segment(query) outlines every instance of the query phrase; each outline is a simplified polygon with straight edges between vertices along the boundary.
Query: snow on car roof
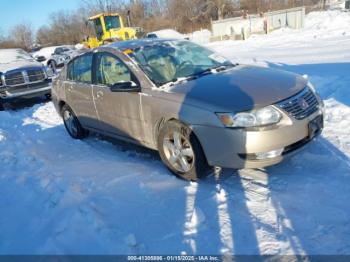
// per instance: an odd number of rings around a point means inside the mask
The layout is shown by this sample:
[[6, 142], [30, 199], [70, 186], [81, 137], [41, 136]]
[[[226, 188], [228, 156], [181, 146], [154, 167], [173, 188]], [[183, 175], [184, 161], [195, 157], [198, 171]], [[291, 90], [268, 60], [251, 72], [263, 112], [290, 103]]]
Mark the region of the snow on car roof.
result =
[[173, 39], [171, 38], [167, 39], [161, 38], [163, 39], [155, 38], [150, 39], [147, 38], [143, 39], [133, 40], [117, 42], [108, 45], [108, 47], [116, 48], [123, 51], [123, 50], [130, 49], [134, 49], [147, 46], [151, 46], [150, 45], [164, 42], [169, 41], [179, 41], [179, 39]]
[[49, 57], [53, 54], [56, 48], [61, 47], [59, 46], [53, 46], [51, 47], [45, 47], [36, 52], [33, 53], [33, 55], [34, 57], [43, 56], [48, 58]]
[[18, 61], [29, 60], [27, 61], [32, 61], [33, 59], [28, 53], [21, 49], [0, 49], [0, 64], [6, 64]]

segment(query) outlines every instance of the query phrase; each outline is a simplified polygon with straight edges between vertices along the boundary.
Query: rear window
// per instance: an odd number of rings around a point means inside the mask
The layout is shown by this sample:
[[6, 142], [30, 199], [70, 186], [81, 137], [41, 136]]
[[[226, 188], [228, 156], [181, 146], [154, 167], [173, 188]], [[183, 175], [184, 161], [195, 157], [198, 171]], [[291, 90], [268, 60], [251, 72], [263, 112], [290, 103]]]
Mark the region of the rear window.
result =
[[75, 59], [71, 62], [68, 65], [67, 69], [68, 75], [68, 79], [73, 81], [85, 83], [92, 83], [92, 60], [93, 54], [91, 53], [79, 57]]

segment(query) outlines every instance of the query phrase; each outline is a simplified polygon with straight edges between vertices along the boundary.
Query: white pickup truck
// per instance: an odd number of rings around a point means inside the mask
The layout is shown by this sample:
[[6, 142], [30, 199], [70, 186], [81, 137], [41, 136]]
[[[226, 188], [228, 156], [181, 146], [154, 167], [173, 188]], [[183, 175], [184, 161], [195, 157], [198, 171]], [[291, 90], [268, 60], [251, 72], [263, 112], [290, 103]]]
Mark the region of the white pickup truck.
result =
[[30, 55], [22, 49], [0, 49], [0, 110], [4, 110], [4, 104], [14, 102], [12, 101], [29, 98], [44, 96], [50, 96], [51, 92], [51, 84], [53, 75], [52, 70], [46, 67], [42, 64], [38, 62]]

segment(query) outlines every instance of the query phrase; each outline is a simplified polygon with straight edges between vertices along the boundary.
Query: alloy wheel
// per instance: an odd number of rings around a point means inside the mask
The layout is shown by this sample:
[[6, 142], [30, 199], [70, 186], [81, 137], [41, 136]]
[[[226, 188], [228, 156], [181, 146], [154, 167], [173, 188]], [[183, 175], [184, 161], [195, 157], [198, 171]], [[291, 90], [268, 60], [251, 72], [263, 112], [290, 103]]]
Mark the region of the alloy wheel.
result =
[[172, 167], [179, 172], [185, 173], [191, 170], [194, 164], [195, 156], [191, 144], [187, 138], [178, 131], [172, 131], [167, 134], [164, 138], [163, 143], [163, 148], [165, 156]]

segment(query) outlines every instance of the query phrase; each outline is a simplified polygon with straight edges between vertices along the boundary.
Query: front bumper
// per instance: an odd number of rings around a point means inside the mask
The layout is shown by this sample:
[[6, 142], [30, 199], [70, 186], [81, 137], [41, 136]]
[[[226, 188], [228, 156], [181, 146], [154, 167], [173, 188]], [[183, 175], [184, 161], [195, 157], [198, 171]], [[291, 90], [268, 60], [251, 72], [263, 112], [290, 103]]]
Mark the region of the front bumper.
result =
[[[266, 128], [261, 128], [257, 130], [234, 129], [194, 125], [192, 128], [199, 140], [206, 156], [209, 165], [214, 166], [219, 166], [225, 168], [233, 168], [237, 169], [250, 168], [260, 168], [276, 164], [280, 162], [287, 156], [309, 142], [315, 137], [309, 139], [309, 123], [316, 118], [324, 113], [319, 110], [303, 120], [290, 120], [283, 123], [279, 126], [272, 129]], [[250, 157], [260, 153], [268, 152], [283, 149], [283, 153], [275, 157], [258, 160]]]
[[15, 90], [11, 90], [11, 88], [8, 89], [2, 92], [0, 92], [0, 99], [5, 102], [10, 102], [16, 100], [25, 99], [43, 96], [43, 95], [47, 95], [51, 94], [52, 83], [51, 79], [46, 81], [37, 86], [28, 86], [28, 87]]

